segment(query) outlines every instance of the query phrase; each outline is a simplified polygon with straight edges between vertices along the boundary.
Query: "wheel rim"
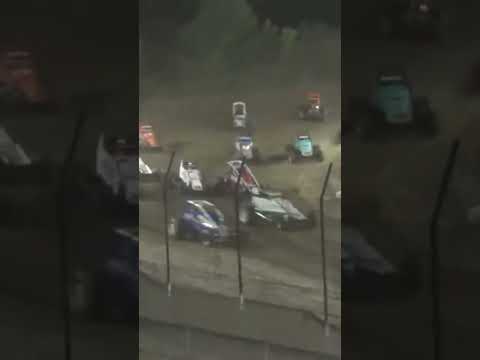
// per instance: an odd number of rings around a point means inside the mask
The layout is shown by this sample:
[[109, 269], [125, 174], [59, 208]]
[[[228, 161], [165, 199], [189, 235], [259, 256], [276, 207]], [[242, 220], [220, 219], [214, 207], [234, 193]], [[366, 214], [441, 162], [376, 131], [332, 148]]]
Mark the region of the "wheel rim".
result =
[[186, 230], [188, 231], [183, 231], [182, 234], [185, 240], [190, 241], [192, 241], [194, 238], [193, 232], [190, 230]]
[[246, 209], [241, 209], [239, 213], [239, 219], [242, 224], [244, 224], [248, 223], [249, 218], [248, 213]]

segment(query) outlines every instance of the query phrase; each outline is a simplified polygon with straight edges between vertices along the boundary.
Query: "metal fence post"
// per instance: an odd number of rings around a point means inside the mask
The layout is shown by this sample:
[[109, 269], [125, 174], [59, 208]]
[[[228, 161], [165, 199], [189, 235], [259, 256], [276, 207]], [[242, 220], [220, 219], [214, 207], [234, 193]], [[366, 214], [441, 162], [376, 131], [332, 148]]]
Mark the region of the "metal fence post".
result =
[[170, 172], [173, 162], [175, 155], [175, 150], [171, 154], [167, 170], [164, 176], [163, 189], [164, 214], [164, 232], [166, 251], [166, 258], [167, 278], [167, 282], [168, 296], [171, 296], [172, 286], [171, 287], [170, 265], [170, 252], [169, 233], [168, 210], [168, 190], [170, 178], [169, 177]]
[[56, 208], [58, 220], [59, 232], [60, 279], [61, 293], [61, 301], [63, 314], [64, 340], [64, 360], [70, 360], [72, 356], [71, 321], [71, 317], [69, 283], [69, 272], [68, 234], [67, 206], [66, 201], [67, 189], [70, 178], [73, 162], [82, 130], [87, 117], [85, 110], [81, 109], [75, 124], [75, 128], [70, 146], [63, 162], [59, 182], [60, 180]]
[[324, 210], [324, 199], [332, 168], [333, 165], [330, 161], [324, 181], [320, 198], [320, 217], [321, 237], [322, 259], [322, 275], [323, 287], [324, 309], [325, 332], [328, 337], [329, 334], [329, 325], [328, 302], [328, 290], [327, 277], [326, 254], [325, 233]]
[[240, 308], [243, 309], [244, 303], [243, 281], [242, 270], [241, 244], [240, 231], [239, 208], [239, 187], [246, 159], [243, 157], [239, 170], [238, 176], [236, 180], [234, 195], [235, 219], [235, 230], [236, 246], [237, 254], [238, 276], [239, 291], [240, 303]]
[[459, 141], [455, 140], [452, 145], [446, 164], [442, 178], [442, 180], [431, 219], [430, 228], [431, 267], [432, 318], [433, 346], [433, 360], [439, 360], [442, 358], [441, 349], [442, 333], [440, 317], [439, 300], [439, 255], [437, 234], [437, 230], [440, 216], [453, 171], [459, 146]]

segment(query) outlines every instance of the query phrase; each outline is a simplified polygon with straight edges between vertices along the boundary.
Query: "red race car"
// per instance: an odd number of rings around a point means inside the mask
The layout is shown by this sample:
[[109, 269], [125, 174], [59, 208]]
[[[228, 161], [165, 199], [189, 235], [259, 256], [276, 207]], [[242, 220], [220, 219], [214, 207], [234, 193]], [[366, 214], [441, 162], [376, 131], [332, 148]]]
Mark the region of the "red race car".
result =
[[139, 140], [140, 148], [143, 150], [152, 150], [161, 151], [162, 149], [158, 142], [156, 137], [152, 126], [150, 125], [139, 125]]
[[19, 104], [23, 103], [35, 105], [44, 104], [48, 103], [48, 98], [45, 89], [41, 86], [39, 77], [31, 53], [27, 51], [8, 51], [0, 54], [0, 101], [15, 104]]
[[306, 102], [298, 107], [298, 119], [302, 120], [319, 121], [324, 121], [326, 117], [326, 109], [324, 105], [321, 100], [320, 94], [315, 92], [308, 92], [306, 95]]

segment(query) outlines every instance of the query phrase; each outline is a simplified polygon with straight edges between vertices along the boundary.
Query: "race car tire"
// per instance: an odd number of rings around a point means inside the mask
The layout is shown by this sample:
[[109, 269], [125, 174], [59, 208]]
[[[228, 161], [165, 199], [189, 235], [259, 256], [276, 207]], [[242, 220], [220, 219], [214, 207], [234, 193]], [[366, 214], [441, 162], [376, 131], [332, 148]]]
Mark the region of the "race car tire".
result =
[[213, 195], [224, 195], [227, 191], [227, 185], [225, 181], [222, 177], [221, 177], [217, 179], [217, 180], [210, 188], [210, 193]]
[[252, 152], [253, 152], [252, 156], [253, 154], [252, 160], [257, 163], [261, 162], [261, 154], [258, 148], [254, 148]]
[[355, 125], [355, 131], [360, 139], [363, 141], [367, 141], [371, 140], [374, 135], [375, 128], [375, 124], [372, 118], [370, 117], [365, 116], [365, 117], [360, 118], [358, 122]]
[[180, 222], [177, 230], [178, 238], [179, 240], [183, 240], [191, 242], [197, 242], [197, 241], [199, 237], [197, 233], [193, 230], [189, 229], [188, 230], [182, 222]]
[[241, 224], [249, 226], [253, 226], [256, 224], [255, 219], [255, 217], [253, 209], [247, 205], [241, 205], [239, 211], [239, 219]]
[[241, 224], [248, 225], [250, 224], [250, 215], [249, 210], [247, 207], [243, 206], [241, 206], [239, 210], [239, 221]]
[[425, 114], [424, 117], [419, 118], [419, 125], [421, 133], [426, 136], [431, 137], [435, 136], [438, 133], [434, 114]]
[[248, 242], [250, 239], [250, 233], [248, 231], [244, 231], [240, 230], [239, 236], [240, 234], [240, 240], [243, 242]]
[[327, 111], [325, 107], [322, 107], [321, 110], [320, 121], [324, 122], [325, 121], [327, 120]]
[[310, 227], [313, 228], [316, 226], [317, 220], [316, 215], [314, 211], [310, 211], [307, 216], [309, 224]]
[[414, 116], [419, 128], [419, 130], [423, 135], [430, 136], [435, 136], [437, 132], [436, 116], [430, 106], [429, 101], [427, 98], [422, 97], [415, 100], [414, 111]]
[[277, 230], [281, 231], [285, 231], [287, 227], [287, 224], [284, 223], [280, 221], [280, 222], [275, 223], [275, 228], [276, 226]]
[[324, 160], [324, 156], [323, 153], [318, 145], [314, 145], [313, 149], [313, 153], [314, 159], [318, 162], [322, 162]]
[[305, 120], [306, 117], [304, 112], [303, 110], [299, 110], [297, 114], [298, 120]]
[[297, 154], [293, 146], [289, 144], [286, 148], [287, 156], [287, 160], [289, 164], [293, 164], [297, 159]]
[[200, 235], [199, 237], [198, 235], [198, 240], [200, 240], [201, 244], [206, 247], [210, 247], [211, 246], [213, 242], [212, 239], [208, 236], [204, 236]]
[[182, 221], [180, 221], [177, 226], [175, 237], [178, 240], [184, 240], [184, 230], [183, 226]]

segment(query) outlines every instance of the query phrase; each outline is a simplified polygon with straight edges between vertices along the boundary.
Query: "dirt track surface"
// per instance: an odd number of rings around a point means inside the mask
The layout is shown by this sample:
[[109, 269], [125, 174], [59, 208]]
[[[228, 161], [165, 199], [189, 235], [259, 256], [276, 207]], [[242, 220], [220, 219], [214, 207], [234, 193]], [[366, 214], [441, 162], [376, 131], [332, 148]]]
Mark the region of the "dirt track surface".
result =
[[[404, 359], [409, 358], [432, 358], [431, 298], [429, 292], [429, 226], [441, 175], [452, 140], [459, 135], [462, 141], [451, 189], [443, 210], [439, 234], [440, 260], [445, 271], [441, 275], [441, 308], [444, 333], [444, 358], [457, 358], [477, 347], [470, 335], [477, 323], [461, 320], [471, 318], [470, 299], [479, 296], [471, 293], [468, 279], [478, 270], [473, 253], [478, 257], [480, 248], [471, 242], [478, 237], [478, 227], [467, 226], [465, 219], [467, 207], [478, 201], [478, 176], [473, 180], [479, 152], [474, 139], [478, 134], [476, 123], [480, 110], [478, 99], [468, 99], [461, 93], [471, 65], [480, 55], [479, 51], [469, 45], [478, 29], [472, 18], [479, 5], [469, 1], [462, 8], [451, 2], [445, 2], [445, 12], [451, 21], [443, 43], [432, 44], [412, 44], [381, 41], [372, 37], [359, 39], [364, 33], [353, 36], [352, 29], [342, 32], [343, 49], [342, 96], [368, 94], [371, 82], [379, 68], [398, 64], [405, 69], [413, 85], [415, 94], [428, 97], [437, 116], [440, 132], [437, 138], [428, 140], [401, 139], [387, 144], [361, 143], [358, 139], [348, 138], [343, 141], [343, 159], [344, 166], [342, 215], [358, 225], [373, 243], [388, 257], [394, 259], [407, 248], [424, 255], [425, 277], [425, 291], [413, 299], [401, 303], [365, 305], [344, 304], [344, 321], [343, 334], [349, 345], [343, 349], [346, 356], [353, 359], [376, 358]], [[350, 7], [360, 6], [355, 16], [359, 23], [367, 23], [361, 12], [379, 2], [351, 2]], [[461, 344], [455, 341], [461, 335]], [[376, 347], [367, 347], [373, 341]]]
[[[340, 43], [335, 29], [321, 28], [307, 40], [314, 46], [296, 48], [289, 56], [281, 57], [269, 67], [259, 65], [248, 68], [241, 66], [231, 74], [220, 68], [213, 82], [185, 67], [179, 77], [188, 79], [180, 84], [176, 83], [169, 88], [154, 71], [143, 73], [141, 87], [144, 91], [140, 101], [140, 122], [152, 124], [159, 140], [164, 147], [177, 149], [176, 160], [171, 171], [177, 171], [179, 159], [194, 161], [210, 181], [227, 171], [225, 162], [232, 159], [234, 138], [239, 134], [233, 128], [231, 110], [232, 102], [240, 100], [247, 103], [248, 116], [254, 127], [253, 139], [265, 162], [251, 167], [260, 183], [284, 192], [303, 211], [314, 210], [318, 216], [321, 187], [329, 161], [335, 163], [327, 194], [330, 199], [340, 187], [341, 148], [333, 143], [336, 133], [340, 128]], [[320, 231], [318, 225], [314, 230], [285, 233], [269, 228], [248, 228], [248, 240], [242, 244], [245, 261], [253, 264], [264, 263], [262, 267], [255, 266], [251, 269], [257, 276], [268, 279], [274, 278], [288, 286], [298, 286], [298, 282], [280, 274], [292, 272], [321, 288], [321, 254]], [[340, 202], [329, 200], [327, 204], [326, 236], [327, 246], [327, 276], [333, 290], [340, 288]], [[294, 142], [295, 136], [308, 133], [324, 152], [325, 160], [321, 163], [311, 162], [289, 165], [285, 158], [285, 146]], [[145, 234], [150, 233], [162, 244], [162, 206], [158, 192], [153, 199], [142, 201], [140, 207], [140, 222]], [[304, 122], [297, 119], [296, 107], [304, 102], [307, 91], [319, 91], [329, 114], [325, 123]], [[230, 226], [234, 224], [233, 200], [230, 196], [211, 199], [225, 214]], [[168, 163], [167, 154], [145, 154], [140, 155], [152, 167], [165, 170]], [[183, 258], [188, 258], [188, 248], [193, 253], [205, 251], [200, 244], [182, 244], [175, 245]], [[235, 268], [234, 257], [227, 255], [234, 250], [226, 244], [224, 258], [219, 260], [224, 268]], [[171, 193], [172, 215], [176, 213], [186, 198], [175, 193]], [[267, 40], [272, 35], [258, 34], [257, 45]], [[309, 296], [308, 302], [322, 294], [318, 287]], [[156, 50], [147, 43], [145, 50], [146, 57]], [[216, 284], [212, 279], [212, 284], [201, 285], [216, 293], [222, 289], [209, 289]], [[315, 54], [324, 54], [321, 61], [315, 61]], [[189, 266], [187, 262], [175, 264], [185, 269]], [[148, 241], [148, 236], [143, 236], [140, 229], [140, 241]], [[163, 259], [157, 259], [161, 269]], [[280, 269], [276, 274], [271, 271], [275, 268]], [[233, 76], [237, 82], [230, 83]]]
[[[322, 163], [308, 162], [304, 164], [289, 165], [285, 160], [275, 161], [250, 167], [260, 182], [285, 192], [295, 205], [306, 213], [311, 209], [316, 211], [318, 220], [319, 202], [321, 187], [329, 160], [336, 163], [327, 194], [331, 198], [340, 187], [340, 148], [330, 142], [339, 126], [339, 116], [333, 112], [330, 118], [325, 124], [315, 124], [300, 122], [294, 118], [295, 100], [300, 99], [304, 93], [295, 89], [292, 93], [297, 94], [290, 97], [286, 92], [265, 93], [263, 98], [258, 94], [246, 98], [250, 114], [256, 121], [254, 139], [264, 158], [283, 156], [285, 145], [292, 141], [297, 133], [307, 130], [324, 152], [327, 160]], [[226, 161], [230, 160], [233, 152], [233, 141], [235, 133], [231, 126], [230, 106], [233, 96], [204, 97], [198, 96], [174, 101], [159, 98], [156, 104], [152, 99], [143, 109], [142, 114], [161, 114], [162, 119], [144, 116], [154, 127], [161, 140], [168, 146], [170, 142], [178, 148], [177, 159], [172, 169], [176, 171], [180, 158], [196, 162], [209, 180], [214, 180], [226, 170]], [[265, 261], [281, 268], [292, 269], [320, 284], [321, 274], [321, 257], [320, 232], [318, 225], [314, 230], [289, 233], [284, 233], [268, 228], [252, 228], [247, 242], [243, 244], [243, 253], [246, 258]], [[326, 235], [328, 250], [328, 276], [334, 288], [340, 285], [340, 210], [338, 201], [330, 200], [327, 204], [327, 227]], [[146, 228], [161, 234], [162, 205], [157, 194], [156, 201], [149, 200], [141, 202], [140, 213], [140, 224]], [[225, 213], [230, 226], [234, 226], [233, 200], [231, 196], [210, 199]], [[143, 154], [142, 158], [154, 167], [165, 170], [167, 165], [167, 154]], [[187, 198], [174, 192], [170, 195], [172, 207], [171, 214], [178, 214], [182, 204]], [[171, 126], [167, 119], [175, 119], [174, 125]], [[194, 117], [188, 109], [196, 109]], [[272, 276], [267, 272], [261, 276]], [[284, 97], [280, 100], [279, 93]], [[153, 108], [159, 109], [156, 113]]]

